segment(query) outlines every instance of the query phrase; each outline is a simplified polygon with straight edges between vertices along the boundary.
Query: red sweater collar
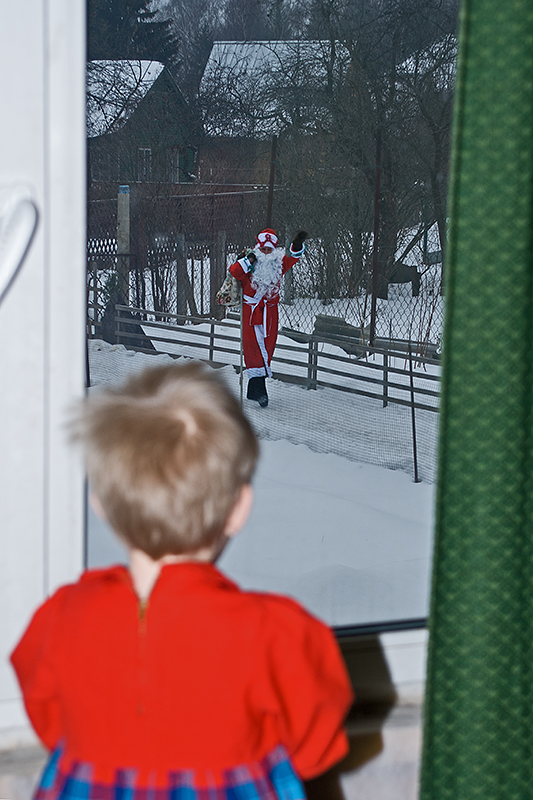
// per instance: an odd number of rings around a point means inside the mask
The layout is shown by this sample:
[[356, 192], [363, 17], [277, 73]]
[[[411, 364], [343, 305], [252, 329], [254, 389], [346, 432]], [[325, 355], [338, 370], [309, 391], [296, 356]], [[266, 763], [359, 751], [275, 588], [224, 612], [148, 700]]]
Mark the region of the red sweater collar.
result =
[[[171, 584], [175, 590], [186, 591], [196, 587], [215, 587], [230, 590], [238, 590], [238, 586], [217, 569], [213, 563], [189, 561], [187, 562], [164, 564], [152, 590], [152, 594]], [[127, 585], [130, 590], [135, 593], [131, 575], [127, 567], [123, 565], [114, 565], [107, 568], [87, 570], [81, 575], [81, 581], [114, 582], [119, 582]]]

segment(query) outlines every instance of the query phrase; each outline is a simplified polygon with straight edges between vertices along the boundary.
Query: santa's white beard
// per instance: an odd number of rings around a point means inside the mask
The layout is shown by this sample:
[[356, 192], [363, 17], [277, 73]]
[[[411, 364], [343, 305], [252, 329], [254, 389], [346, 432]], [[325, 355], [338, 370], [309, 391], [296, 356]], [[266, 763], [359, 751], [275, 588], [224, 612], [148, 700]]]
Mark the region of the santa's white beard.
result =
[[284, 255], [283, 249], [277, 248], [267, 254], [261, 252], [258, 245], [253, 249], [257, 259], [254, 265], [254, 268], [251, 280], [251, 285], [256, 291], [256, 295], [267, 298], [274, 295], [278, 290], [280, 285], [282, 274], [282, 262]]

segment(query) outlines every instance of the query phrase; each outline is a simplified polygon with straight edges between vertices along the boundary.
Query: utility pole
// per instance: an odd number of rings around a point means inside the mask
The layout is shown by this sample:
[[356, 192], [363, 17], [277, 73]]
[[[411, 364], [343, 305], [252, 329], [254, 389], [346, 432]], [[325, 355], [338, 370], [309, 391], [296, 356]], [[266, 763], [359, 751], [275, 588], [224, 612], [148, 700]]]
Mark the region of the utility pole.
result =
[[121, 185], [118, 192], [117, 215], [117, 270], [119, 285], [119, 292], [126, 305], [129, 305], [129, 286], [130, 264], [130, 189], [129, 185]]

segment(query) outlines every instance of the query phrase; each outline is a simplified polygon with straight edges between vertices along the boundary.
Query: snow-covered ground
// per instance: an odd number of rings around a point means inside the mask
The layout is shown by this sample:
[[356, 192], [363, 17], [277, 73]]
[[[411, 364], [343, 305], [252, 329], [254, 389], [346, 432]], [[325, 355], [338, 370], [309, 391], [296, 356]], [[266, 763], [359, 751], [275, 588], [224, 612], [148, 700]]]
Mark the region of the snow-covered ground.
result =
[[[349, 459], [405, 471], [413, 476], [413, 447], [411, 411], [408, 407], [391, 403], [384, 409], [382, 400], [342, 392], [324, 386], [309, 392], [300, 386], [273, 381], [269, 389], [273, 402], [266, 412], [253, 405], [247, 408], [260, 438], [273, 440], [285, 439], [295, 444], [305, 444], [316, 452], [333, 453]], [[238, 366], [240, 362], [240, 324], [232, 319], [218, 322], [162, 328], [147, 323], [142, 327], [159, 351]], [[378, 353], [361, 360], [354, 355], [349, 358], [343, 349], [320, 341], [316, 353], [319, 381], [377, 394], [383, 390], [378, 384], [368, 382], [383, 380], [382, 357]], [[423, 481], [434, 482], [436, 475], [435, 466], [438, 420], [438, 414], [432, 411], [416, 410], [418, 475]], [[274, 372], [306, 379], [308, 373], [309, 347], [280, 333], [272, 364]], [[389, 358], [389, 370], [396, 368], [403, 373], [389, 371], [388, 380], [395, 386], [388, 386], [388, 397], [410, 400], [408, 365], [406, 358]], [[413, 383], [416, 391], [427, 390], [437, 394], [439, 389], [438, 376], [440, 368], [430, 364], [414, 364]], [[438, 409], [438, 397], [421, 393], [416, 395], [416, 402]], [[223, 371], [229, 383], [238, 392], [237, 378], [232, 368]], [[210, 335], [216, 348], [209, 354]], [[154, 336], [163, 337], [165, 342], [157, 341]]]
[[[261, 439], [261, 459], [255, 481], [256, 502], [249, 523], [221, 557], [220, 567], [245, 587], [285, 592], [299, 599], [331, 625], [343, 625], [421, 617], [427, 614], [432, 535], [433, 483], [414, 483], [409, 473], [411, 465], [394, 464], [394, 456], [387, 453], [394, 443], [376, 442], [382, 435], [383, 412], [397, 413], [393, 405], [368, 418], [362, 431], [354, 402], [366, 399], [327, 389], [312, 392], [276, 381], [268, 382], [271, 401], [267, 410], [247, 402], [245, 408]], [[148, 355], [126, 350], [123, 346], [90, 341], [91, 384], [113, 384], [148, 364], [170, 361], [170, 355]], [[336, 424], [346, 423], [346, 439], [355, 428], [368, 447], [393, 464], [394, 470], [356, 460], [353, 439], [348, 442], [346, 456], [328, 451], [328, 421], [326, 414], [334, 399], [337, 410]], [[122, 547], [90, 512], [88, 551], [89, 566], [101, 565], [126, 558]], [[237, 393], [239, 380], [231, 366], [220, 371]]]

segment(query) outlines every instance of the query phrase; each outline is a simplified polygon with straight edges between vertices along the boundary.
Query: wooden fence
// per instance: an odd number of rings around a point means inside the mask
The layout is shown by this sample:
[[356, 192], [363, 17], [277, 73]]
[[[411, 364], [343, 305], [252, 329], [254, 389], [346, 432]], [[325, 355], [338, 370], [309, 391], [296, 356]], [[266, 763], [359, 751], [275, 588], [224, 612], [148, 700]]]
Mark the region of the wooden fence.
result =
[[[298, 332], [285, 331], [280, 334], [272, 363], [273, 372], [276, 379], [304, 386], [311, 390], [324, 387], [380, 400], [383, 405], [396, 404], [438, 413], [439, 407], [439, 379], [438, 360], [411, 356], [408, 350], [399, 351], [385, 346], [372, 348], [358, 340], [345, 337], [328, 337]], [[116, 340], [129, 348], [146, 352], [155, 352], [145, 346], [148, 339], [159, 351], [175, 356], [186, 356], [206, 361], [215, 366], [233, 365], [238, 372], [241, 368], [240, 319], [238, 314], [230, 313], [225, 320], [210, 319], [166, 312], [157, 312], [116, 305]]]

